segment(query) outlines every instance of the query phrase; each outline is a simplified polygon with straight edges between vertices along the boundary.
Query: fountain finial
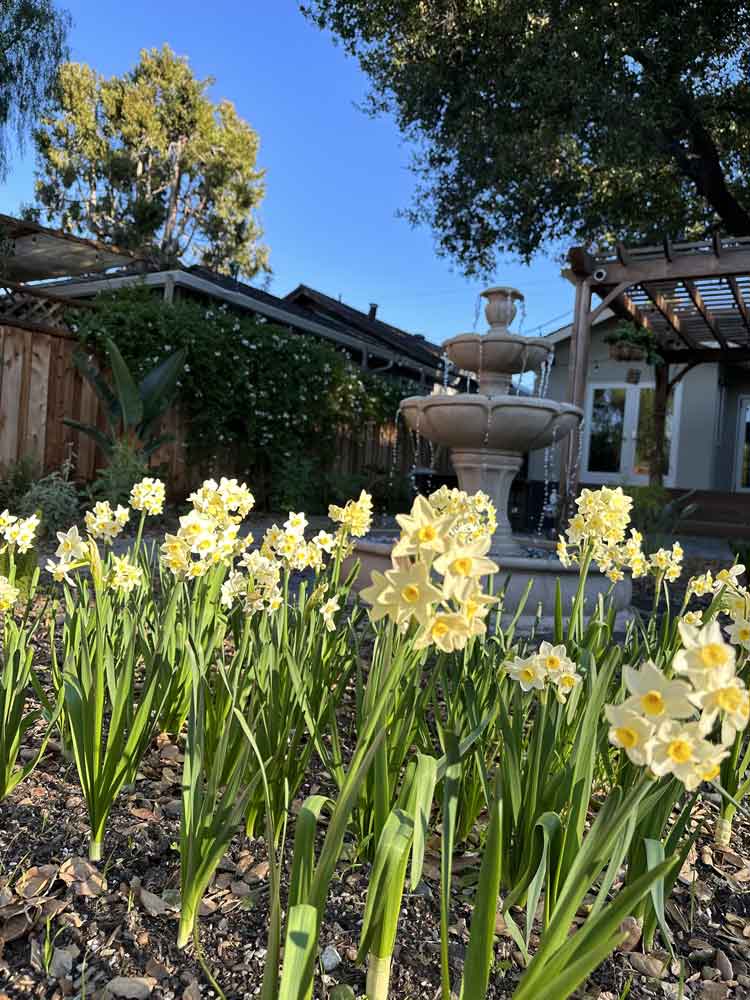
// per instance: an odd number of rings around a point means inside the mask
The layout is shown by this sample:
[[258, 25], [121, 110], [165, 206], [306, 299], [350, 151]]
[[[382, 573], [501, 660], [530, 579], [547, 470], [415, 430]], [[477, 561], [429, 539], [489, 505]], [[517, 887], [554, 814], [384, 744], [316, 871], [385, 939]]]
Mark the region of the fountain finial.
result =
[[485, 315], [491, 330], [507, 330], [515, 317], [517, 310], [515, 302], [524, 300], [523, 294], [518, 290], [509, 286], [496, 286], [485, 289], [479, 294], [487, 300], [485, 307]]

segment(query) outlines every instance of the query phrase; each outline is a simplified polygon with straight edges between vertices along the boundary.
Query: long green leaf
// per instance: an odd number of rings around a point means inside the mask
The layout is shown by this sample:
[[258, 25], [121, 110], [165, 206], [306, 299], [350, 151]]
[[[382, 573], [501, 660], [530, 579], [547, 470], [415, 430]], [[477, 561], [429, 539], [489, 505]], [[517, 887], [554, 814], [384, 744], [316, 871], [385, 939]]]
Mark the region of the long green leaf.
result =
[[120, 407], [124, 429], [134, 429], [140, 424], [143, 418], [143, 403], [137, 386], [128, 367], [114, 341], [108, 337], [106, 345], [115, 388]]

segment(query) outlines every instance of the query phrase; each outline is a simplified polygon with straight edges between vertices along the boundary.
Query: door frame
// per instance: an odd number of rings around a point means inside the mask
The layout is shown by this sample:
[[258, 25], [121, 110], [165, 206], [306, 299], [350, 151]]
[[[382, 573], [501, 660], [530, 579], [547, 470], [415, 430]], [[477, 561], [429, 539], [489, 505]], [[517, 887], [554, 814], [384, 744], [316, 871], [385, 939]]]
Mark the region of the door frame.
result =
[[[587, 380], [584, 413], [584, 427], [579, 476], [583, 481], [599, 485], [648, 485], [648, 474], [629, 474], [622, 469], [624, 460], [629, 454], [634, 460], [639, 406], [639, 394], [642, 389], [655, 389], [654, 380], [647, 380], [633, 383], [622, 380], [601, 378]], [[590, 438], [594, 394], [596, 389], [626, 389], [625, 408], [623, 414], [623, 441], [621, 447], [619, 471], [608, 473], [589, 472]], [[678, 451], [682, 386], [681, 381], [672, 393], [672, 432], [669, 455], [669, 472], [664, 478], [665, 486], [674, 486]], [[628, 463], [632, 466], [633, 462], [628, 457]]]
[[745, 493], [750, 493], [750, 486], [741, 486], [745, 438], [744, 429], [747, 422], [743, 419], [745, 411], [750, 405], [750, 393], [745, 393], [737, 397], [737, 418], [735, 424], [735, 446], [733, 488], [734, 492]]

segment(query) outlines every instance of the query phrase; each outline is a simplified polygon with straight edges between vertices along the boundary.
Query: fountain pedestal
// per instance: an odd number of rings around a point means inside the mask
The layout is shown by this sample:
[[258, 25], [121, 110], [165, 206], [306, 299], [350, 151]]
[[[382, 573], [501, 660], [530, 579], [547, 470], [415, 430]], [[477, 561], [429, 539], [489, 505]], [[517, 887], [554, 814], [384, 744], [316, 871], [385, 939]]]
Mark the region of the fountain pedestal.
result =
[[486, 450], [452, 449], [451, 458], [462, 489], [471, 494], [482, 491], [490, 497], [496, 508], [497, 527], [492, 540], [491, 555], [499, 560], [509, 556], [522, 556], [523, 552], [517, 540], [513, 538], [510, 521], [507, 513], [511, 486], [522, 464], [522, 457], [513, 453]]

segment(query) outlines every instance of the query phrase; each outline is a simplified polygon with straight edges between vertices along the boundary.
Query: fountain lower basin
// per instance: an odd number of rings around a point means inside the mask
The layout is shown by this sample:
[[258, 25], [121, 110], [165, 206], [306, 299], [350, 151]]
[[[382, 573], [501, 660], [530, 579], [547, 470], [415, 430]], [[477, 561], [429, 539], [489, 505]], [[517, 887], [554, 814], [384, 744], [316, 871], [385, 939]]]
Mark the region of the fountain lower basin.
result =
[[560, 440], [578, 425], [583, 415], [580, 409], [569, 404], [547, 399], [531, 398], [515, 395], [504, 395], [489, 397], [479, 394], [459, 394], [409, 397], [401, 401], [400, 410], [409, 427], [424, 438], [453, 449], [475, 449], [480, 448], [520, 454], [547, 446], [556, 440]]

